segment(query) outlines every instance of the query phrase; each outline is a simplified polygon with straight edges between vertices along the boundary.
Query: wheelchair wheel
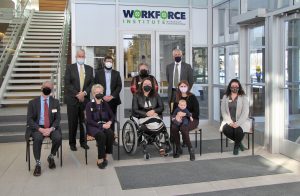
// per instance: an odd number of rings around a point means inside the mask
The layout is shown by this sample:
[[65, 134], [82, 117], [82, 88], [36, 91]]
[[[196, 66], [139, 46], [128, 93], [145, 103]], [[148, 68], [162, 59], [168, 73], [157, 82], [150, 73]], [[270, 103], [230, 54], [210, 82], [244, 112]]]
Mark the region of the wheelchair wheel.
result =
[[134, 154], [136, 152], [137, 144], [137, 131], [135, 125], [131, 120], [127, 120], [124, 125], [122, 129], [122, 138], [123, 146], [126, 152], [127, 153]]

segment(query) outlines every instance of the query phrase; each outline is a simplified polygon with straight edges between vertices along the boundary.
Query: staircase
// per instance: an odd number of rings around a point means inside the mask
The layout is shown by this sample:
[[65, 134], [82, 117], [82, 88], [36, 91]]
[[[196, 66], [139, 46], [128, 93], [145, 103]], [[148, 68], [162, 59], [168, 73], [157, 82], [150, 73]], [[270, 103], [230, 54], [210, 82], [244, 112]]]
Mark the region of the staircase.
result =
[[42, 11], [38, 12], [33, 12], [29, 18], [18, 46], [10, 65], [0, 90], [0, 105], [22, 105], [27, 104], [29, 100], [41, 94], [41, 84], [47, 80], [52, 80], [56, 86], [60, 76], [60, 64], [62, 51], [64, 42], [63, 40], [65, 25], [65, 17], [64, 12], [50, 11]]

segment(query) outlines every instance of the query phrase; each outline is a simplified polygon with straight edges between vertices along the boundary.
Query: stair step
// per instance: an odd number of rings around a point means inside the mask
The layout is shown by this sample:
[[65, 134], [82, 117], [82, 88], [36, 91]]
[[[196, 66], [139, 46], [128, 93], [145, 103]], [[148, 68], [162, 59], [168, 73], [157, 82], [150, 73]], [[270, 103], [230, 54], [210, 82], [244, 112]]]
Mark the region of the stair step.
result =
[[28, 31], [27, 36], [33, 36], [31, 35], [38, 36], [61, 36], [61, 33], [46, 33], [48, 32], [40, 33], [35, 33], [29, 32]]
[[36, 16], [38, 15], [34, 16], [31, 18], [39, 21], [40, 20], [56, 20], [60, 21], [64, 20], [64, 16]]
[[32, 100], [30, 99], [3, 99], [5, 100], [0, 100], [0, 104], [6, 105], [21, 104], [28, 104], [29, 100]]
[[35, 97], [41, 95], [41, 92], [5, 92], [3, 96], [7, 98], [10, 97]]
[[48, 72], [52, 71], [56, 71], [58, 69], [54, 68], [13, 68], [13, 71], [26, 71], [30, 72], [43, 71], [50, 71]]
[[59, 53], [52, 53], [48, 52], [50, 53], [19, 53], [19, 56], [59, 56]]
[[56, 63], [15, 63], [15, 66], [55, 66], [58, 64]]
[[51, 19], [41, 19], [35, 18], [37, 19], [34, 18], [30, 21], [33, 22], [39, 22], [54, 23], [58, 23], [64, 21], [63, 19], [57, 20], [56, 18], [55, 20]]
[[[14, 80], [9, 80], [8, 83], [15, 84], [21, 84], [30, 83], [28, 84], [35, 83], [42, 83], [46, 80], [44, 79], [26, 79], [28, 80], [24, 79], [12, 79]], [[55, 83], [55, 80], [54, 81]]]
[[61, 36], [27, 36], [26, 35], [25, 40], [39, 40], [43, 39], [50, 40], [60, 40], [61, 38]]
[[59, 45], [57, 44], [41, 44], [43, 45], [39, 44], [23, 44], [22, 47], [22, 49], [26, 48], [30, 48], [34, 47], [41, 48], [39, 47], [44, 48], [54, 48], [52, 47], [56, 48], [59, 48]]
[[57, 25], [53, 26], [46, 26], [34, 25], [30, 25], [30, 27], [28, 28], [33, 29], [62, 29], [62, 25], [55, 24]]
[[53, 51], [51, 52], [56, 51], [60, 51], [60, 49], [58, 48], [23, 48], [19, 51], [23, 52], [27, 52], [38, 51], [44, 51], [42, 52], [47, 51], [47, 52], [50, 51], [48, 52]]
[[38, 14], [36, 13], [41, 14], [64, 14], [64, 12], [62, 11], [35, 11], [34, 14]]
[[39, 90], [41, 89], [41, 85], [14, 85], [12, 86], [10, 85], [5, 88], [8, 90]]
[[36, 26], [36, 25], [45, 26], [49, 25], [50, 26], [59, 25], [60, 26], [64, 24], [64, 21], [59, 21], [55, 23], [53, 22], [49, 23], [45, 22], [32, 22], [29, 24]]
[[36, 58], [19, 58], [16, 60], [21, 61], [57, 61], [60, 59], [56, 58], [52, 57], [54, 58], [42, 58], [38, 57]]
[[21, 73], [23, 74], [17, 73], [13, 73], [12, 72], [11, 77], [16, 77], [14, 78], [19, 77], [31, 77], [29, 78], [36, 77], [51, 77], [52, 74], [48, 73], [27, 73], [29, 74]]
[[40, 44], [47, 43], [61, 43], [61, 40], [24, 40], [23, 44], [24, 43], [42, 43]]
[[63, 30], [59, 29], [28, 29], [28, 32], [60, 32]]

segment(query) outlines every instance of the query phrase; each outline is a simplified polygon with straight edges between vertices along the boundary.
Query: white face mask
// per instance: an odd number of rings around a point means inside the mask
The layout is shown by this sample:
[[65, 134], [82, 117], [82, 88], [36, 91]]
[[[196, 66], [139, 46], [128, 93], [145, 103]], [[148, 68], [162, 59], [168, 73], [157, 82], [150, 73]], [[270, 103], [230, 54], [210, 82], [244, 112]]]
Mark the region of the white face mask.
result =
[[77, 62], [79, 65], [83, 65], [85, 60], [84, 58], [77, 58]]
[[112, 63], [111, 62], [107, 62], [106, 61], [105, 66], [107, 69], [111, 69], [112, 67]]
[[186, 93], [188, 90], [188, 88], [186, 87], [180, 87], [179, 89], [181, 93]]

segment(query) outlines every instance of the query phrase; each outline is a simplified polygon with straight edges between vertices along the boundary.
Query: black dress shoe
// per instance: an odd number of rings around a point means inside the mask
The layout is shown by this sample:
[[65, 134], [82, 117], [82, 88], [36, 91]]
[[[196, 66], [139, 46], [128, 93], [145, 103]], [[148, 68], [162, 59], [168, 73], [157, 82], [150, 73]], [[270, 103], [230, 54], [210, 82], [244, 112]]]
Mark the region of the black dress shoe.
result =
[[34, 172], [33, 173], [34, 176], [40, 176], [41, 174], [41, 166], [40, 165], [36, 165], [35, 168]]
[[103, 163], [105, 166], [105, 168], [108, 164], [108, 160], [106, 159], [104, 159]]
[[195, 149], [191, 148], [189, 150], [190, 157], [190, 161], [195, 161], [195, 155], [194, 150]]
[[105, 165], [104, 161], [100, 163], [97, 163], [98, 168], [101, 169], [105, 169], [106, 165]]
[[51, 169], [55, 169], [56, 167], [55, 162], [53, 158], [54, 157], [48, 157], [47, 160], [49, 164], [49, 168]]
[[178, 153], [174, 153], [173, 156], [173, 158], [179, 158], [180, 156], [180, 154]]
[[89, 149], [89, 146], [86, 144], [84, 143], [79, 145], [84, 149]]
[[70, 149], [73, 151], [77, 151], [77, 147], [75, 146], [70, 146]]

